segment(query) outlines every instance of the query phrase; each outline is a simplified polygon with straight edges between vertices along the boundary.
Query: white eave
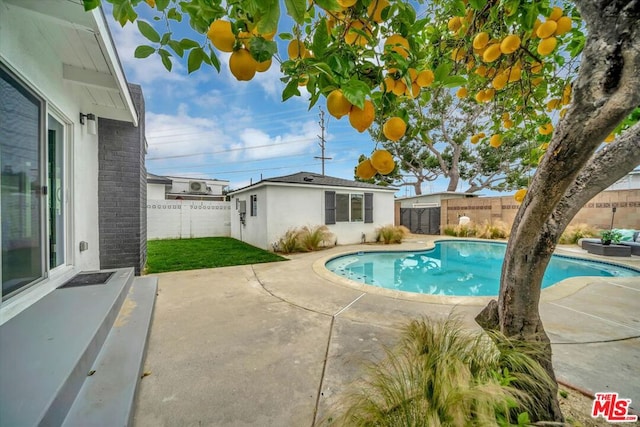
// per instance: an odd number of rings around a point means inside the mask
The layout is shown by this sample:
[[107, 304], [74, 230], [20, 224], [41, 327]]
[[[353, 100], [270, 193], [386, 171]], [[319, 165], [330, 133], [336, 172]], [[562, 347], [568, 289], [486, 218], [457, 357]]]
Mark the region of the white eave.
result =
[[1, 0], [10, 7], [24, 18], [24, 25], [35, 34], [39, 35], [40, 39], [61, 62], [63, 80], [80, 88], [86, 104], [82, 108], [101, 117], [132, 122], [134, 126], [138, 126], [138, 115], [102, 9], [98, 8], [86, 13], [80, 0]]

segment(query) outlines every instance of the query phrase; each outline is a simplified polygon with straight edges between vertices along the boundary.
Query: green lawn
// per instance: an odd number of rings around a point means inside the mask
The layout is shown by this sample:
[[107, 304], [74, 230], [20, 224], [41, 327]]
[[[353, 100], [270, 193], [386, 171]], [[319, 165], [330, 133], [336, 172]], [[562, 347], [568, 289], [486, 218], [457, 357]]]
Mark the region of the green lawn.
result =
[[148, 241], [147, 254], [147, 273], [156, 273], [219, 267], [281, 261], [286, 259], [273, 253], [252, 246], [232, 238], [224, 237], [213, 237], [211, 238], [203, 238], [168, 240], [156, 240]]

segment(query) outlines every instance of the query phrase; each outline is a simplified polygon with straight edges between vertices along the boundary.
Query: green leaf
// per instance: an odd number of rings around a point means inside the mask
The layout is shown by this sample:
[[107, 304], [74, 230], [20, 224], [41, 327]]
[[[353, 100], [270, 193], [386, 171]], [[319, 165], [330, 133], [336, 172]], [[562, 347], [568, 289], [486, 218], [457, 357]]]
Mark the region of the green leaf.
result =
[[477, 10], [481, 10], [486, 4], [487, 0], [469, 0], [469, 3], [473, 9]]
[[360, 80], [356, 77], [352, 77], [348, 82], [342, 85], [343, 94], [348, 101], [352, 104], [356, 106], [361, 109], [364, 108], [364, 102], [367, 96], [370, 95], [370, 90], [368, 85], [364, 82]]
[[146, 58], [155, 52], [157, 51], [154, 47], [145, 45], [141, 45], [136, 48], [134, 53], [134, 57], [137, 58]]
[[291, 40], [293, 39], [293, 35], [289, 33], [280, 33], [279, 36], [280, 39], [283, 40]]
[[304, 17], [306, 9], [306, 0], [285, 0], [285, 4], [288, 14], [293, 18], [295, 22], [301, 25], [304, 23]]
[[158, 53], [161, 57], [162, 62], [164, 66], [168, 71], [172, 71], [172, 63], [170, 58], [171, 56], [170, 52], [164, 49], [160, 49], [159, 48]]
[[453, 66], [449, 63], [441, 63], [436, 69], [434, 72], [435, 80], [436, 81], [444, 81], [446, 77], [450, 74], [452, 67]]
[[531, 423], [530, 422], [529, 414], [525, 412], [518, 414], [518, 425], [521, 426], [527, 425]]
[[83, 0], [84, 9], [85, 11], [89, 11], [96, 8], [100, 6], [101, 0]]
[[157, 31], [149, 24], [146, 22], [138, 19], [137, 23], [139, 31], [149, 40], [157, 43], [161, 41], [161, 38]]
[[209, 56], [211, 64], [219, 73], [220, 71], [220, 63], [218, 58], [215, 53], [213, 49], [212, 48]]
[[316, 0], [313, 2], [323, 9], [329, 11], [338, 11], [342, 10], [342, 7], [338, 4], [336, 0]]
[[185, 38], [184, 38], [179, 42], [181, 47], [186, 50], [198, 47], [200, 46], [199, 43], [198, 43], [193, 40]]
[[199, 69], [203, 61], [204, 51], [199, 47], [191, 50], [189, 54], [187, 63], [188, 67], [188, 72], [189, 74]]
[[169, 10], [167, 14], [167, 18], [170, 19], [180, 22], [182, 21], [182, 14], [179, 13], [176, 8], [173, 8]]
[[169, 41], [172, 33], [169, 33], [171, 32], [163, 34], [163, 35], [160, 42], [161, 45], [166, 45]]
[[326, 19], [322, 18], [319, 22], [313, 38], [313, 42], [311, 47], [314, 54], [318, 57], [323, 56], [326, 49], [330, 42], [326, 24]]
[[170, 2], [170, 0], [156, 0], [156, 9], [160, 12], [164, 11], [168, 6]]
[[286, 86], [283, 91], [282, 98], [283, 102], [287, 100], [293, 96], [300, 96], [300, 93], [298, 87], [297, 81], [293, 78]]
[[257, 37], [252, 39], [250, 46], [250, 52], [252, 56], [255, 60], [259, 62], [263, 62], [271, 58], [277, 51], [277, 45], [275, 42], [266, 40], [261, 37]]
[[178, 41], [173, 40], [169, 40], [167, 43], [170, 48], [180, 57], [183, 57], [184, 53], [184, 49], [183, 48]]
[[260, 15], [257, 27], [260, 34], [268, 34], [277, 30], [279, 18], [280, 18], [280, 8], [278, 0], [262, 0], [257, 3], [260, 5]]
[[464, 85], [467, 83], [467, 79], [465, 77], [461, 76], [448, 76], [441, 80], [444, 87], [448, 88], [452, 88]]

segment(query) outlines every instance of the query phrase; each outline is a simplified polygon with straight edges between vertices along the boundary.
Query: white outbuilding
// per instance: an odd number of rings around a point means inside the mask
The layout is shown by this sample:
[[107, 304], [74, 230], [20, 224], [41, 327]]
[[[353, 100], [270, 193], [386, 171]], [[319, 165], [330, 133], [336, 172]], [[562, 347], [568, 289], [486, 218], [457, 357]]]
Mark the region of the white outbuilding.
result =
[[374, 240], [377, 228], [394, 223], [394, 194], [398, 189], [361, 182], [327, 176], [309, 172], [300, 172], [294, 174], [262, 180], [254, 184], [230, 193], [232, 206], [231, 219], [231, 236], [237, 239], [258, 247], [271, 250], [276, 242], [290, 229], [306, 226], [326, 225], [335, 237], [334, 244], [351, 244]]

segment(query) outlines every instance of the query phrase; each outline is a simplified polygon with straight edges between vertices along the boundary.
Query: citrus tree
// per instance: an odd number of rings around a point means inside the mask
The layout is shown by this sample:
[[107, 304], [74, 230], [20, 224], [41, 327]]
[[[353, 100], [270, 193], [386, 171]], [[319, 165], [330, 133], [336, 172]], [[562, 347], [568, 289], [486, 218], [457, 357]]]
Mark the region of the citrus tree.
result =
[[[397, 176], [397, 185], [413, 187], [417, 195], [422, 194], [422, 184], [441, 178], [448, 179], [447, 191], [455, 191], [465, 181], [469, 186], [462, 190], [471, 193], [486, 189], [506, 191], [526, 186], [529, 172], [535, 167], [542, 152], [535, 144], [535, 138], [526, 139], [524, 129], [517, 133], [508, 132], [497, 148], [486, 143], [486, 135], [492, 132], [493, 122], [486, 119], [488, 108], [502, 108], [496, 104], [480, 104], [470, 97], [465, 86], [454, 90], [437, 86], [420, 92], [416, 98], [405, 97], [397, 105], [406, 118], [408, 126], [406, 131], [397, 141], [386, 136], [393, 121], [378, 117], [369, 129], [372, 139], [393, 154], [400, 170], [406, 174]], [[500, 111], [505, 130], [513, 127], [514, 123], [509, 112]]]
[[[402, 101], [438, 87], [462, 92], [487, 108], [484, 117], [491, 131], [475, 142], [497, 148], [510, 136], [525, 138], [540, 154], [529, 186], [516, 192], [516, 200], [522, 203], [515, 218], [503, 265], [499, 298], [486, 307], [476, 320], [486, 329], [499, 329], [509, 337], [540, 344], [543, 350], [537, 358], [552, 376], [550, 343], [538, 313], [542, 277], [560, 235], [580, 208], [590, 199], [640, 164], [640, 125], [632, 112], [640, 103], [640, 1], [582, 0], [552, 4], [547, 0], [432, 0], [426, 3], [403, 0], [283, 0], [287, 15], [292, 19], [293, 28], [280, 28], [280, 0], [112, 0], [114, 17], [119, 23], [135, 22], [149, 43], [136, 49], [137, 58], [156, 54], [169, 71], [174, 60], [185, 58], [189, 73], [206, 64], [220, 69], [219, 52], [230, 52], [229, 68], [238, 80], [248, 80], [277, 61], [284, 76], [283, 101], [297, 95], [302, 84], [310, 94], [310, 107], [322, 99], [334, 117], [346, 117], [357, 132], [365, 132], [378, 117], [387, 140], [399, 141], [412, 126]], [[374, 147], [370, 156], [357, 165], [357, 174], [364, 179], [391, 173], [396, 167], [392, 154], [380, 147]], [[562, 420], [554, 386], [537, 395], [544, 408], [531, 419]], [[162, 34], [152, 25], [139, 19], [135, 8], [152, 7], [163, 27]], [[194, 31], [194, 38], [173, 39], [170, 26], [185, 19]], [[289, 43], [286, 52], [278, 52], [274, 34]], [[83, 0], [87, 10], [98, 6], [101, 0]], [[508, 123], [502, 117], [509, 112]]]

